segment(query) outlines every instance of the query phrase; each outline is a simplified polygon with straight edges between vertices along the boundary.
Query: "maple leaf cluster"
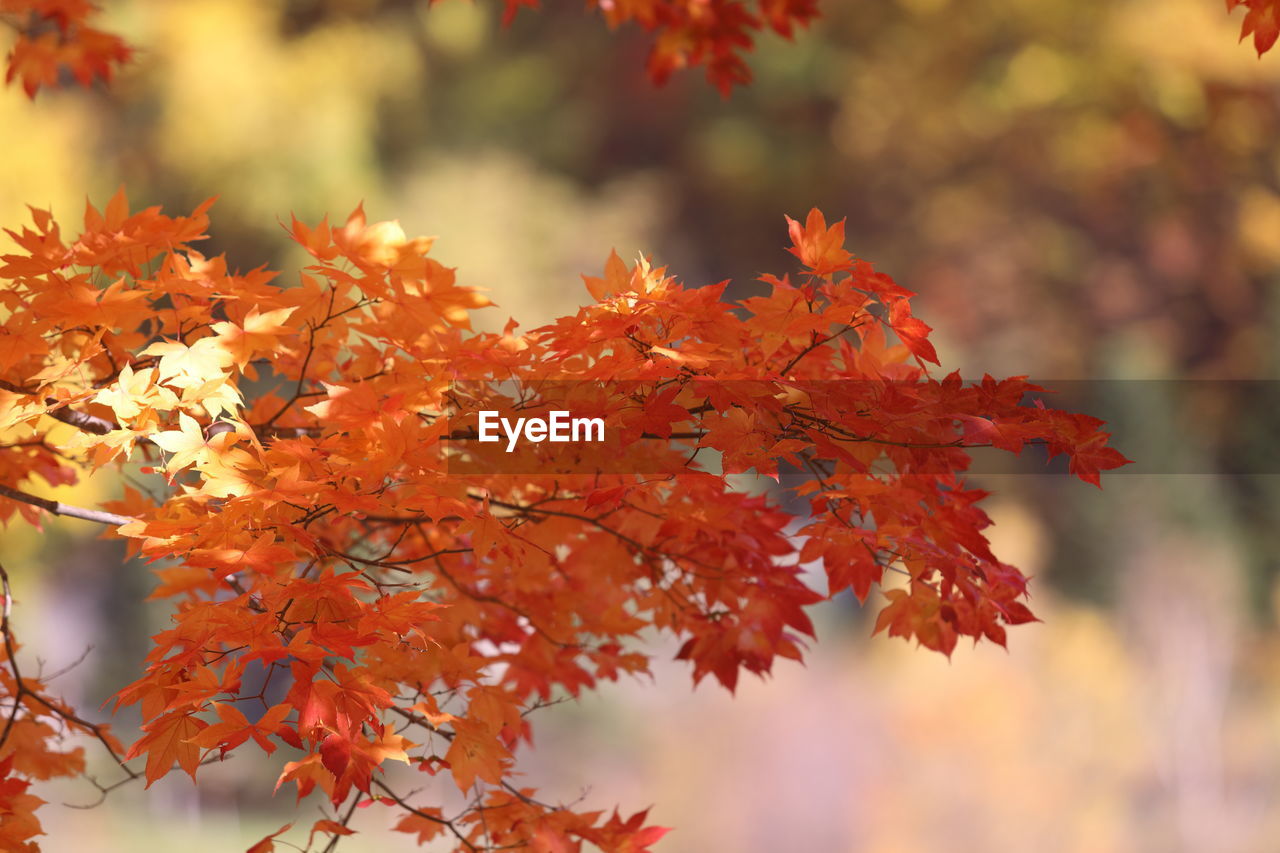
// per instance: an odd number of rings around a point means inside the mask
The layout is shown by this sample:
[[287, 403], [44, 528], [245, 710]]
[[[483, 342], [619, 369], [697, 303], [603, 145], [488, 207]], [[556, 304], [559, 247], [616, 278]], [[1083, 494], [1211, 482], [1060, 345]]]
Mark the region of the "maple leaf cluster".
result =
[[33, 98], [41, 87], [57, 86], [63, 73], [71, 74], [82, 86], [89, 86], [97, 77], [109, 82], [116, 67], [128, 61], [133, 52], [119, 36], [88, 25], [87, 21], [98, 9], [89, 0], [0, 0], [0, 17], [11, 22], [19, 34], [7, 58], [6, 85], [18, 79], [29, 98]]
[[8, 573], [0, 565], [0, 587], [3, 591], [3, 614], [0, 618], [0, 640], [4, 647], [6, 666], [0, 670], [0, 690], [9, 706], [0, 736], [0, 849], [24, 853], [39, 850], [32, 839], [44, 833], [35, 811], [46, 801], [29, 792], [32, 782], [79, 776], [85, 772], [85, 749], [65, 743], [69, 736], [80, 735], [96, 738], [109, 751], [118, 754], [124, 749], [106, 724], [95, 724], [83, 719], [62, 700], [49, 694], [42, 678], [23, 674], [15, 658], [18, 646], [10, 627], [11, 594]]
[[[754, 48], [756, 34], [767, 29], [788, 39], [792, 38], [796, 28], [806, 26], [819, 15], [816, 0], [757, 0], [754, 9], [739, 0], [588, 0], [588, 6], [599, 10], [611, 29], [633, 22], [655, 37], [646, 64], [651, 79], [661, 86], [676, 71], [689, 67], [705, 66], [707, 79], [726, 97], [735, 85], [746, 85], [753, 77], [742, 55]], [[504, 0], [503, 24], [510, 25], [522, 7], [538, 8], [540, 0]]]
[[1239, 6], [1244, 6], [1247, 10], [1242, 24], [1241, 41], [1252, 35], [1255, 48], [1259, 56], [1270, 50], [1280, 36], [1280, 3], [1275, 0], [1225, 0], [1229, 13]]
[[[1039, 389], [1022, 379], [931, 377], [930, 328], [911, 313], [910, 292], [844, 248], [843, 222], [829, 226], [818, 211], [788, 225], [801, 274], [763, 277], [772, 292], [731, 305], [722, 300], [725, 284], [688, 289], [651, 263], [610, 257], [601, 276], [583, 277], [592, 301], [573, 316], [525, 333], [474, 333], [469, 314], [489, 302], [430, 256], [431, 239], [409, 239], [395, 222], [369, 223], [359, 207], [342, 225], [290, 223], [287, 232], [315, 260], [287, 285], [265, 267], [241, 273], [193, 248], [207, 232], [209, 202], [185, 216], [130, 210], [122, 189], [101, 211], [89, 205], [80, 234], [69, 237], [45, 210], [10, 235], [19, 248], [0, 259], [0, 517], [38, 523], [46, 510], [106, 523], [156, 569], [154, 599], [174, 602], [173, 624], [157, 635], [141, 675], [115, 698], [142, 711], [142, 737], [122, 751], [103, 729], [81, 726], [149, 785], [177, 767], [194, 778], [202, 764], [244, 747], [285, 755], [277, 784], [339, 804], [376, 801], [404, 812], [397, 828], [424, 841], [450, 836], [460, 851], [530, 844], [535, 849], [641, 851], [663, 834], [640, 814], [626, 819], [545, 802], [517, 778], [515, 751], [532, 739], [531, 710], [650, 665], [640, 634], [654, 630], [678, 637], [695, 682], [709, 675], [732, 692], [742, 671], [765, 675], [779, 656], [799, 660], [814, 629], [805, 609], [848, 588], [862, 601], [887, 577], [894, 578], [875, 628], [949, 654], [961, 636], [1005, 643], [1005, 626], [1031, 621], [1025, 576], [990, 552], [980, 492], [962, 480], [974, 446], [1018, 452], [1028, 443], [1070, 457], [1071, 470], [1086, 482], [1125, 462], [1095, 419], [1024, 402]], [[626, 389], [594, 403], [632, 461], [667, 460], [666, 473], [512, 474], [482, 465], [463, 476], [450, 470], [474, 448], [458, 425], [462, 388], [529, 407], [542, 380]], [[14, 709], [0, 739], [0, 826], [38, 832], [26, 780], [80, 768], [78, 753], [57, 758], [42, 720], [52, 708], [38, 683], [22, 681], [11, 649], [0, 689]], [[68, 507], [33, 493], [98, 469], [136, 470], [147, 480], [98, 510]], [[403, 794], [387, 763], [451, 777], [470, 804], [454, 815]], [[752, 470], [793, 483], [810, 510], [795, 518], [771, 498], [735, 491], [725, 474]], [[801, 564], [821, 563], [827, 589], [809, 586]], [[349, 833], [346, 822], [323, 820], [311, 832]], [[552, 454], [549, 444], [528, 444], [522, 454]]]
[[[675, 70], [705, 65], [707, 78], [726, 97], [734, 85], [750, 83], [752, 75], [742, 55], [754, 47], [754, 35], [766, 28], [790, 40], [797, 26], [805, 26], [818, 15], [817, 0], [759, 0], [755, 12], [737, 0], [589, 0], [592, 6], [599, 8], [611, 27], [633, 21], [655, 36], [647, 62], [647, 70], [655, 83], [663, 84]], [[519, 6], [537, 2], [533, 0], [506, 0], [508, 20]]]
[[[759, 0], [754, 9], [739, 0], [589, 0], [589, 7], [598, 9], [611, 29], [633, 22], [655, 37], [646, 64], [649, 75], [656, 84], [664, 84], [674, 72], [689, 67], [705, 66], [707, 79], [726, 97], [735, 86], [749, 83], [753, 77], [743, 55], [754, 48], [756, 34], [767, 29], [789, 39], [818, 16], [817, 0]], [[116, 67], [128, 62], [134, 52], [120, 36], [89, 26], [86, 22], [99, 8], [88, 0], [0, 0], [0, 13], [19, 33], [7, 60], [6, 85], [18, 79], [27, 95], [33, 99], [40, 88], [57, 86], [65, 71], [85, 87], [98, 77], [109, 82]], [[1246, 8], [1240, 39], [1251, 36], [1259, 56], [1271, 49], [1280, 34], [1280, 0], [1225, 0], [1229, 12], [1242, 5]], [[521, 8], [538, 8], [540, 0], [504, 0], [503, 23], [509, 26]]]
[[[797, 26], [805, 26], [818, 15], [817, 0], [760, 0], [754, 10], [738, 0], [591, 0], [590, 6], [599, 10], [611, 28], [633, 22], [655, 37], [646, 65], [651, 78], [660, 85], [681, 68], [705, 66], [708, 80], [727, 96], [734, 85], [750, 83], [752, 75], [742, 55], [753, 49], [756, 34], [766, 29], [790, 39]], [[65, 71], [86, 87], [99, 77], [109, 82], [116, 67], [130, 60], [132, 49], [118, 36], [86, 24], [98, 7], [87, 0], [0, 0], [0, 14], [11, 21], [19, 35], [8, 57], [6, 84], [18, 79], [28, 96], [34, 98], [39, 88], [56, 86]], [[521, 7], [537, 8], [539, 0], [505, 0], [503, 23], [509, 25]]]

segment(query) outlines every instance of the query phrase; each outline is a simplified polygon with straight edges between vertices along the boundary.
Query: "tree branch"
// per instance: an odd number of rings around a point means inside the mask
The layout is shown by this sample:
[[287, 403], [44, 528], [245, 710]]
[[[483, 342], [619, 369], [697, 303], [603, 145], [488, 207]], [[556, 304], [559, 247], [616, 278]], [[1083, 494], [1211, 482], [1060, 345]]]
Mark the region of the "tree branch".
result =
[[[45, 398], [44, 402], [46, 406], [54, 407], [47, 410], [46, 415], [84, 431], [99, 435], [103, 435], [119, 428], [116, 424], [106, 419], [68, 408], [65, 404], [55, 398]], [[30, 396], [38, 396], [35, 392], [4, 380], [0, 378], [0, 389]]]
[[134, 522], [135, 518], [98, 510], [82, 508], [29, 494], [0, 484], [0, 496], [41, 508], [56, 515], [76, 518], [99, 523], [119, 526]]

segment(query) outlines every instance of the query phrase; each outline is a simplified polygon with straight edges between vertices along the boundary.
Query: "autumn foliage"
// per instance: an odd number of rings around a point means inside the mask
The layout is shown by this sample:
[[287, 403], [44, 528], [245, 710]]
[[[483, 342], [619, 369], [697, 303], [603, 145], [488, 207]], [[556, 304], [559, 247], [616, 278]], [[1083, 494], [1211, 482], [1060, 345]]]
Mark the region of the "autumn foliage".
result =
[[[123, 189], [71, 233], [44, 209], [6, 232], [16, 248], [0, 258], [0, 522], [41, 525], [50, 512], [97, 524], [154, 567], [153, 600], [172, 608], [172, 621], [112, 706], [138, 708], [143, 728], [124, 737], [56, 696], [21, 653], [7, 566], [1, 565], [0, 677], [0, 848], [31, 851], [42, 829], [32, 782], [85, 774], [86, 744], [105, 750], [120, 768], [115, 784], [187, 773], [246, 748], [278, 759], [277, 788], [328, 803], [333, 814], [298, 830], [307, 842], [350, 835], [356, 807], [374, 804], [398, 811], [396, 828], [423, 843], [442, 838], [459, 850], [645, 851], [668, 830], [647, 823], [647, 811], [608, 814], [544, 800], [517, 768], [540, 708], [622, 676], [649, 673], [651, 636], [675, 637], [695, 683], [709, 677], [733, 692], [743, 672], [766, 676], [779, 656], [800, 661], [814, 632], [807, 609], [848, 589], [863, 603], [883, 587], [875, 629], [949, 655], [962, 638], [1006, 643], [1006, 627], [1032, 621], [1025, 576], [990, 551], [981, 491], [964, 482], [976, 448], [1066, 456], [1070, 472], [1089, 484], [1125, 462], [1096, 418], [1048, 407], [1025, 377], [964, 379], [930, 368], [940, 360], [907, 290], [845, 248], [844, 222], [829, 224], [818, 210], [786, 224], [798, 270], [761, 277], [768, 294], [726, 303], [725, 283], [688, 289], [651, 260], [609, 257], [600, 276], [583, 276], [588, 303], [574, 315], [522, 334], [513, 319], [498, 333], [472, 331], [471, 315], [491, 303], [430, 255], [431, 238], [408, 238], [396, 222], [369, 223], [359, 207], [340, 225], [289, 220], [285, 232], [313, 261], [287, 277], [264, 266], [241, 272], [198, 250], [210, 227], [211, 200], [185, 215], [131, 210]], [[751, 78], [742, 56], [764, 28], [787, 36], [817, 15], [814, 0], [762, 0], [756, 9], [725, 0], [593, 1], [610, 26], [631, 22], [652, 33], [651, 78], [699, 64], [722, 93]], [[132, 53], [122, 40], [89, 25], [96, 8], [85, 0], [0, 0], [0, 13], [19, 30], [6, 75], [31, 95], [69, 74], [85, 85], [109, 77]], [[615, 442], [607, 453], [531, 442], [510, 455], [481, 447], [471, 416], [479, 407], [532, 413], [562, 406], [603, 419]], [[103, 470], [119, 478], [119, 498], [98, 507], [67, 506], [46, 491]], [[452, 779], [464, 801], [458, 809], [411, 794], [418, 773]], [[750, 471], [772, 481], [772, 492], [749, 495], [730, 478]], [[251, 848], [269, 852], [291, 824]], [[532, 1], [506, 0], [507, 21]], [[803, 565], [819, 566], [825, 583], [809, 582]]]
[[[633, 23], [653, 36], [647, 66], [651, 79], [661, 85], [677, 69], [704, 66], [709, 80], [726, 96], [734, 85], [749, 83], [752, 75], [742, 55], [752, 49], [756, 35], [766, 29], [788, 38], [817, 16], [817, 0], [760, 0], [755, 9], [735, 0], [590, 0], [589, 6], [599, 11], [610, 29]], [[17, 80], [32, 99], [40, 88], [56, 86], [65, 72], [87, 87], [98, 77], [108, 82], [116, 68], [130, 59], [133, 51], [120, 37], [89, 25], [98, 7], [87, 0], [0, 0], [0, 14], [19, 33], [7, 60], [6, 83]], [[510, 24], [521, 7], [537, 8], [539, 0], [504, 0], [503, 24]]]
[[1271, 49], [1280, 35], [1280, 4], [1273, 0], [1226, 0], [1228, 11], [1232, 11], [1239, 6], [1245, 7], [1246, 11], [1242, 25], [1241, 36], [1242, 40], [1252, 35], [1254, 46], [1259, 56]]
[[[972, 447], [1042, 445], [1088, 483], [1123, 461], [1095, 419], [1024, 402], [1037, 388], [1020, 379], [933, 377], [924, 366], [938, 359], [905, 289], [844, 249], [843, 223], [829, 226], [818, 212], [788, 223], [800, 276], [764, 276], [772, 291], [732, 307], [721, 299], [725, 284], [689, 289], [644, 259], [630, 265], [612, 255], [600, 277], [584, 277], [592, 301], [574, 316], [520, 335], [512, 321], [501, 334], [471, 332], [469, 314], [489, 301], [429, 256], [431, 239], [408, 239], [395, 222], [368, 223], [359, 208], [342, 225], [290, 223], [288, 233], [315, 261], [289, 280], [261, 267], [241, 274], [192, 248], [206, 235], [209, 203], [182, 217], [129, 209], [122, 191], [71, 236], [44, 210], [11, 236], [21, 250], [3, 257], [0, 417], [0, 515], [38, 525], [45, 510], [103, 522], [156, 568], [154, 599], [176, 603], [172, 627], [158, 635], [140, 678], [118, 691], [116, 705], [139, 705], [144, 729], [130, 747], [83, 719], [21, 673], [12, 649], [0, 685], [14, 709], [0, 737], [9, 844], [38, 833], [28, 780], [80, 773], [84, 754], [62, 743], [74, 731], [93, 736], [146, 784], [246, 747], [281, 754], [278, 786], [325, 797], [336, 807], [371, 799], [404, 810], [398, 828], [425, 841], [448, 834], [462, 851], [531, 843], [534, 849], [642, 850], [663, 833], [638, 815], [626, 819], [544, 803], [516, 772], [516, 749], [533, 738], [531, 709], [627, 673], [645, 673], [650, 660], [639, 640], [653, 630], [679, 637], [695, 682], [709, 675], [732, 691], [743, 671], [765, 675], [779, 656], [798, 660], [813, 629], [805, 608], [849, 588], [861, 599], [893, 576], [875, 628], [949, 654], [961, 637], [1004, 643], [1006, 626], [1031, 621], [1025, 577], [989, 551], [982, 496], [962, 481]], [[538, 381], [626, 381], [627, 393], [592, 401], [638, 462], [678, 459], [670, 473], [450, 474], [475, 445], [456, 421], [462, 387], [499, 399], [519, 379], [519, 407], [536, 406]], [[97, 511], [57, 504], [36, 493], [99, 469], [138, 470], [147, 482]], [[471, 806], [448, 816], [432, 802], [411, 802], [383, 768], [388, 761], [451, 776]], [[725, 474], [752, 469], [781, 478], [809, 503], [802, 516], [732, 488]], [[826, 590], [805, 583], [800, 565], [815, 560], [825, 570]], [[348, 831], [344, 820], [316, 826], [320, 832]], [[531, 443], [526, 454], [562, 452]]]
[[[766, 28], [789, 39], [797, 26], [804, 26], [817, 16], [817, 0], [760, 0], [754, 10], [738, 0], [592, 0], [589, 5], [599, 9], [610, 27], [633, 21], [655, 36], [647, 62], [649, 74], [660, 85], [675, 71], [688, 66], [705, 66], [707, 78], [726, 96], [735, 84], [749, 83], [752, 75], [741, 54], [753, 48], [755, 34]], [[531, 0], [505, 0], [508, 20], [519, 6], [528, 4]]]
[[33, 97], [40, 88], [58, 85], [62, 73], [71, 74], [81, 85], [89, 86], [97, 77], [109, 82], [117, 67], [130, 59], [132, 51], [119, 36], [88, 25], [97, 7], [86, 0], [0, 0], [0, 20], [8, 20], [19, 34], [8, 57], [5, 83], [19, 82], [28, 96]]
[[[611, 30], [632, 23], [651, 35], [652, 41], [646, 64], [650, 79], [662, 85], [676, 70], [703, 66], [708, 80], [726, 97], [735, 86], [749, 83], [753, 77], [743, 55], [751, 51], [759, 34], [767, 30], [788, 39], [819, 16], [817, 0], [759, 0], [753, 5], [735, 0], [588, 0], [588, 7], [598, 12]], [[88, 0], [0, 0], [0, 20], [8, 21], [18, 34], [7, 60], [6, 83], [19, 82], [28, 96], [34, 98], [39, 89], [57, 86], [65, 73], [86, 87], [99, 78], [109, 82], [117, 68], [131, 59], [134, 50], [119, 36], [89, 24], [99, 7]], [[1229, 12], [1242, 5], [1246, 10], [1240, 38], [1251, 36], [1259, 56], [1271, 49], [1280, 34], [1280, 4], [1275, 0], [1225, 0]], [[503, 23], [509, 25], [522, 8], [538, 9], [540, 0], [503, 0]]]

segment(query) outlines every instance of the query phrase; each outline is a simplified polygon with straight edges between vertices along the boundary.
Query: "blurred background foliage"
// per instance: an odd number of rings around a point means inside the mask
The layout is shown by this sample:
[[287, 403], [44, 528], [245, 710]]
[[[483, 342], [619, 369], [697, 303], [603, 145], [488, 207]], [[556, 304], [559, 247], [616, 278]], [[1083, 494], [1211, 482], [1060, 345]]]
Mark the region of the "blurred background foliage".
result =
[[[476, 0], [111, 0], [105, 20], [141, 51], [111, 90], [46, 92], [33, 104], [11, 89], [0, 98], [0, 223], [23, 223], [26, 203], [51, 208], [72, 228], [87, 194], [99, 203], [124, 182], [134, 203], [180, 210], [217, 194], [209, 253], [226, 252], [233, 267], [298, 268], [280, 220], [342, 218], [361, 200], [373, 219], [399, 218], [408, 232], [438, 235], [435, 254], [499, 303], [477, 325], [497, 329], [512, 315], [527, 329], [570, 311], [587, 297], [578, 274], [597, 272], [612, 246], [627, 258], [644, 251], [693, 286], [732, 278], [734, 297], [761, 291], [756, 275], [788, 269], [783, 218], [816, 207], [847, 221], [850, 247], [915, 291], [948, 370], [1087, 382], [1078, 406], [1116, 422], [1120, 450], [1163, 474], [1115, 474], [1101, 493], [1061, 476], [989, 475], [998, 555], [1032, 573], [1039, 624], [1011, 632], [1010, 649], [959, 650], [952, 662], [867, 635], [870, 622], [851, 600], [826, 607], [808, 668], [781, 665], [771, 683], [744, 685], [737, 700], [705, 688], [692, 693], [679, 666], [660, 664], [656, 686], [614, 685], [584, 703], [549, 710], [529, 781], [600, 806], [654, 807], [656, 822], [676, 826], [663, 851], [1271, 851], [1280, 832], [1280, 471], [1276, 393], [1248, 380], [1280, 379], [1280, 60], [1237, 44], [1238, 24], [1215, 0], [893, 0], [823, 5], [824, 19], [791, 43], [766, 36], [751, 59], [757, 82], [724, 101], [695, 71], [654, 90], [643, 73], [646, 38], [632, 29], [611, 35], [576, 3], [554, 3], [501, 28], [497, 3]], [[151, 577], [79, 524], [56, 522], [39, 532], [15, 527], [0, 533], [6, 563], [19, 564], [20, 631], [53, 669], [88, 656], [59, 683], [91, 708], [128, 679], [165, 614], [140, 605]], [[47, 817], [47, 850], [236, 850], [282, 824], [267, 761], [257, 776], [238, 758], [197, 792], [175, 776], [150, 794], [121, 788], [99, 808]], [[372, 813], [344, 849], [395, 850]], [[62, 499], [91, 504], [114, 486], [90, 480]], [[45, 799], [85, 803], [89, 792], [56, 790]]]

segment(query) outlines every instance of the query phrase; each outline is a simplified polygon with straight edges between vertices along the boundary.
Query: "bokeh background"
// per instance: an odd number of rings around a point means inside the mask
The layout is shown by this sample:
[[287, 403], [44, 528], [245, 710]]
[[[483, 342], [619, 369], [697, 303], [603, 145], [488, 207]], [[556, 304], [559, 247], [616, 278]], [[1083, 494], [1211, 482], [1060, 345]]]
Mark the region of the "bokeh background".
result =
[[[735, 297], [759, 292], [758, 274], [789, 269], [783, 218], [816, 206], [847, 222], [850, 247], [919, 294], [917, 313], [933, 325], [945, 369], [1082, 382], [1080, 405], [1115, 422], [1119, 446], [1150, 473], [1111, 475], [1101, 492], [1061, 475], [985, 474], [997, 554], [1033, 575], [1034, 607], [1045, 622], [1012, 630], [1009, 647], [959, 648], [951, 660], [870, 634], [872, 612], [843, 597], [818, 609], [820, 639], [803, 667], [782, 660], [770, 681], [743, 683], [735, 699], [709, 683], [696, 690], [660, 641], [654, 683], [623, 683], [543, 712], [538, 749], [528, 756], [529, 780], [552, 796], [631, 811], [653, 804], [652, 820], [676, 828], [657, 849], [670, 853], [1065, 851], [1274, 851], [1280, 848], [1280, 414], [1273, 385], [1280, 375], [1280, 55], [1257, 59], [1218, 0], [825, 0], [822, 20], [791, 43], [768, 36], [751, 58], [757, 82], [725, 101], [694, 71], [655, 90], [641, 71], [647, 40], [630, 29], [612, 35], [577, 3], [552, 2], [503, 29], [489, 0], [111, 0], [104, 18], [141, 51], [111, 90], [0, 94], [0, 224], [18, 226], [32, 203], [75, 225], [87, 195], [99, 204], [123, 182], [134, 203], [179, 211], [215, 194], [212, 246], [237, 267], [298, 268], [280, 220], [344, 217], [361, 200], [372, 219], [400, 219], [408, 232], [438, 235], [434, 253], [499, 303], [478, 325], [498, 329], [510, 315], [528, 329], [572, 309], [587, 297], [578, 274], [598, 272], [609, 251], [648, 254], [693, 286], [732, 278]], [[91, 709], [132, 675], [166, 612], [142, 603], [153, 577], [80, 522], [0, 531], [0, 549], [19, 589], [18, 632], [50, 671], [81, 661], [53, 683]], [[82, 785], [44, 789], [47, 851], [237, 851], [286, 822], [292, 800], [271, 797], [272, 763], [247, 757], [203, 770], [200, 790], [176, 773], [146, 792], [125, 786], [90, 810], [96, 792]], [[411, 849], [375, 806], [357, 818], [349, 851]], [[84, 504], [112, 496], [112, 483], [89, 479], [61, 499]]]

